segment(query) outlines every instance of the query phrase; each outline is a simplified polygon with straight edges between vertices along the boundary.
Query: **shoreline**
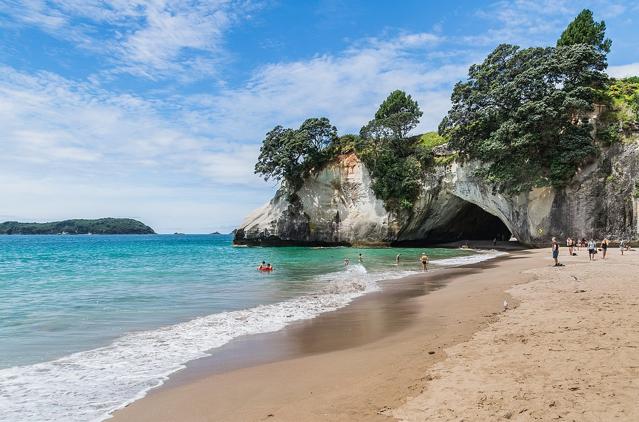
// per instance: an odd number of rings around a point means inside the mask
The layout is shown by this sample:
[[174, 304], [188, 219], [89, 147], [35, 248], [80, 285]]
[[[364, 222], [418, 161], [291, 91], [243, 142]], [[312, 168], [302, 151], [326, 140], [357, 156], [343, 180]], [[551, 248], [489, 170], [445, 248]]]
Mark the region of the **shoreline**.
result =
[[402, 421], [505, 420], [639, 421], [639, 353], [639, 312], [639, 285], [636, 275], [639, 268], [639, 255], [633, 250], [623, 255], [616, 249], [609, 249], [605, 261], [599, 256], [591, 262], [583, 249], [577, 256], [559, 256], [563, 266], [540, 265], [525, 272], [532, 278], [529, 282], [513, 286], [508, 291], [520, 304], [504, 313], [493, 323], [473, 335], [471, 339], [448, 348], [446, 359], [432, 366], [423, 374], [428, 380], [423, 390], [386, 414]]
[[[208, 418], [215, 420], [233, 420], [237, 417], [233, 410], [240, 403], [251, 402], [250, 398], [228, 394], [235, 388], [246, 388], [258, 380], [260, 385], [277, 376], [269, 373], [283, 366], [285, 372], [300, 364], [304, 366], [312, 361], [320, 360], [312, 365], [313, 370], [332, 366], [326, 359], [334, 359], [343, 364], [351, 359], [350, 355], [363, 353], [370, 348], [390, 349], [397, 340], [410, 349], [414, 349], [407, 340], [417, 333], [436, 342], [426, 360], [430, 365], [442, 357], [441, 349], [469, 337], [481, 326], [497, 315], [504, 297], [503, 291], [513, 284], [503, 276], [514, 268], [531, 267], [534, 263], [522, 264], [535, 251], [519, 251], [505, 257], [499, 257], [478, 263], [444, 269], [384, 282], [382, 291], [370, 293], [356, 299], [344, 308], [322, 314], [310, 320], [296, 322], [277, 332], [240, 337], [215, 350], [212, 355], [189, 362], [183, 370], [173, 373], [163, 385], [148, 392], [146, 396], [115, 412], [112, 420], [200, 420]], [[260, 416], [259, 406], [246, 405], [241, 419], [258, 420], [268, 414]], [[194, 410], [193, 405], [201, 401], [195, 398], [205, 396], [210, 403], [211, 395], [216, 397], [214, 406]], [[368, 409], [351, 414], [345, 420], [359, 417], [384, 417]], [[280, 395], [268, 400], [273, 403], [289, 404], [296, 402], [294, 397]], [[466, 303], [471, 304], [458, 315], [442, 304], [462, 306]], [[416, 382], [412, 379], [401, 381], [403, 388]], [[313, 384], [319, 381], [319, 387], [331, 379], [320, 380], [313, 376]], [[367, 379], [372, 367], [359, 376]], [[310, 387], [303, 379], [299, 388]], [[284, 382], [295, 384], [295, 379], [288, 379]], [[305, 419], [314, 419], [308, 414], [304, 414]], [[420, 322], [428, 322], [425, 328]], [[392, 404], [400, 404], [396, 398]], [[258, 375], [264, 371], [269, 375]], [[339, 418], [339, 413], [331, 416]]]

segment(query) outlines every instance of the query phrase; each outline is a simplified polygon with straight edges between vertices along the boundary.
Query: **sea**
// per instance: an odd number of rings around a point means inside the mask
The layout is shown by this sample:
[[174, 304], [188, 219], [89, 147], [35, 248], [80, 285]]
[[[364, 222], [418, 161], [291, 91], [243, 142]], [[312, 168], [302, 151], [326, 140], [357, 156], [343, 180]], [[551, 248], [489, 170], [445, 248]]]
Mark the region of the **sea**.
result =
[[[277, 331], [292, 323], [344, 307], [355, 298], [380, 289], [380, 280], [394, 280], [421, 271], [418, 258], [424, 251], [430, 256], [433, 268], [462, 265], [493, 258], [497, 252], [439, 248], [389, 248], [233, 247], [231, 235], [0, 235], [0, 421], [99, 421], [108, 418], [111, 412], [145, 395], [149, 390], [162, 384], [170, 374], [183, 368], [187, 362], [215, 353], [215, 349], [240, 336]], [[273, 264], [274, 271], [264, 274], [255, 268], [263, 261]], [[395, 265], [396, 254], [400, 254], [400, 265]]]

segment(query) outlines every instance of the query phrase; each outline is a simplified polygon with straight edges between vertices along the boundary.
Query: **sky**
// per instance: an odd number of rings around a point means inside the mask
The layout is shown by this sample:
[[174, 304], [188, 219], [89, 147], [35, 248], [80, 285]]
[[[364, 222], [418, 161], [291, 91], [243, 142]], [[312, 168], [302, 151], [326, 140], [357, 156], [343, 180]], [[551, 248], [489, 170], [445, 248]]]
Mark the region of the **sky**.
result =
[[227, 232], [238, 226], [247, 214], [270, 199], [278, 185], [252, 174], [264, 134], [275, 126], [297, 127], [307, 117], [328, 117], [341, 134], [354, 133], [373, 116], [379, 104], [392, 90], [403, 89], [416, 98], [424, 114], [416, 133], [435, 129], [449, 108], [452, 85], [466, 77], [469, 65], [479, 62], [500, 43], [534, 46], [554, 45], [561, 32], [582, 8], [591, 8], [597, 20], [605, 19], [612, 43], [608, 72], [613, 76], [639, 75], [639, 1], [429, 1], [333, 0], [0, 0], [0, 220], [49, 221], [71, 218], [128, 217], [141, 220], [161, 233], [183, 232], [190, 233]]

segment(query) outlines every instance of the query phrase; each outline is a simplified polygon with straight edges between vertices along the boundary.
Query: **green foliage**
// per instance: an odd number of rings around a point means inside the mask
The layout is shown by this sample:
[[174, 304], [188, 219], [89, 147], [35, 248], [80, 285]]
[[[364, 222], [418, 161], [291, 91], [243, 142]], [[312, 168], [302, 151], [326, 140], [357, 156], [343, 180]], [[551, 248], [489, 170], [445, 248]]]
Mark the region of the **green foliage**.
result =
[[580, 13], [566, 28], [557, 42], [557, 47], [574, 45], [579, 44], [584, 44], [593, 46], [603, 53], [609, 53], [612, 43], [611, 39], [605, 39], [605, 34], [606, 26], [604, 21], [596, 23], [593, 18], [593, 13], [587, 9], [583, 9]]
[[450, 147], [457, 150], [462, 158], [475, 158], [487, 163], [478, 173], [501, 190], [512, 192], [526, 191], [535, 186], [544, 185], [563, 186], [574, 174], [579, 165], [596, 154], [596, 148], [590, 134], [591, 127], [586, 123], [585, 113], [591, 111], [597, 88], [602, 87], [607, 76], [602, 72], [606, 65], [605, 56], [591, 46], [582, 44], [553, 48], [522, 48], [504, 44], [497, 47], [482, 64], [470, 66], [468, 81], [456, 84], [452, 96], [452, 108], [440, 126], [440, 132], [450, 139]]
[[360, 137], [355, 134], [346, 134], [336, 139], [331, 148], [332, 148], [331, 155], [336, 156], [342, 154], [346, 154], [354, 152], [357, 146], [360, 142]]
[[629, 123], [633, 124], [639, 120], [639, 77], [632, 77], [623, 79], [610, 79], [605, 87], [599, 90], [598, 94], [597, 103], [603, 106], [603, 110], [598, 118], [596, 130], [596, 137], [603, 145], [607, 145], [624, 140], [623, 136], [631, 127]]
[[607, 95], [611, 100], [613, 110], [618, 121], [623, 122], [634, 122], [639, 121], [639, 78], [638, 76], [621, 79], [612, 79], [607, 88]]
[[597, 125], [596, 132], [596, 138], [601, 144], [605, 146], [609, 146], [620, 141], [621, 140], [619, 126], [618, 122], [612, 121], [610, 122], [605, 119]]
[[58, 234], [62, 233], [75, 234], [154, 234], [153, 229], [134, 219], [120, 218], [103, 218], [94, 220], [82, 219], [74, 219], [57, 222], [39, 223], [21, 223], [13, 221], [0, 223], [0, 234]]
[[445, 166], [449, 165], [455, 161], [455, 158], [456, 160], [458, 156], [456, 153], [440, 156], [437, 156], [433, 158], [434, 165], [441, 166]]
[[400, 140], [406, 137], [409, 132], [416, 127], [422, 114], [416, 101], [413, 100], [411, 96], [400, 90], [394, 90], [380, 106], [375, 115], [374, 121], [379, 125], [390, 130], [394, 138]]
[[324, 165], [331, 157], [332, 150], [331, 146], [337, 141], [337, 129], [332, 126], [327, 118], [309, 118], [297, 129], [284, 128], [279, 125], [266, 134], [255, 168], [255, 173], [263, 176], [266, 181], [272, 178], [276, 180], [285, 180], [290, 194], [296, 191], [301, 185], [304, 179], [311, 171]]
[[401, 91], [394, 91], [389, 96], [380, 106], [373, 120], [361, 129], [360, 134], [361, 138], [356, 150], [371, 173], [373, 180], [372, 187], [377, 197], [383, 200], [387, 209], [398, 211], [403, 209], [410, 210], [420, 191], [424, 170], [432, 161], [432, 154], [429, 147], [423, 144], [420, 137], [407, 137], [408, 133], [417, 125], [422, 114], [417, 103], [408, 95]]
[[436, 132], [427, 132], [420, 136], [420, 141], [423, 146], [431, 149], [437, 146], [444, 145], [447, 141], [444, 137], [440, 135]]

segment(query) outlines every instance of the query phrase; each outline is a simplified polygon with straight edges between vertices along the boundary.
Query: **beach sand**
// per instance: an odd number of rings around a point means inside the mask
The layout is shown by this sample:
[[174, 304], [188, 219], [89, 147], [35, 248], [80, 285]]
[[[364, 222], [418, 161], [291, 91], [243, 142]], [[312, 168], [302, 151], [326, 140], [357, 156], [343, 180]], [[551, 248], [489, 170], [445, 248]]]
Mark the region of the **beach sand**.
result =
[[521, 303], [516, 309], [505, 312], [499, 320], [474, 335], [470, 341], [459, 344], [446, 350], [448, 358], [427, 371], [426, 377], [433, 380], [426, 385], [425, 391], [391, 414], [406, 421], [499, 420], [639, 421], [639, 256], [633, 252], [621, 256], [617, 248], [611, 250], [608, 259], [588, 262], [587, 254], [581, 253], [579, 257], [563, 257], [566, 266], [559, 268], [545, 267], [527, 271], [536, 280], [512, 288], [508, 292]]
[[[624, 420], [637, 420], [638, 330], [639, 291], [633, 277], [639, 267], [639, 257], [633, 253], [621, 257], [615, 248], [609, 261], [588, 263], [583, 251], [578, 257], [564, 257], [566, 267], [552, 268], [549, 250], [521, 251], [507, 257], [468, 267], [437, 271], [388, 283], [383, 292], [365, 296], [345, 308], [293, 326], [273, 334], [238, 339], [172, 377], [165, 385], [114, 414], [115, 421], [388, 421], [397, 418], [409, 420], [492, 420], [503, 418], [515, 420], [550, 419], [558, 417], [579, 420], [606, 420], [617, 415]], [[512, 308], [503, 313], [503, 301], [507, 297]]]

